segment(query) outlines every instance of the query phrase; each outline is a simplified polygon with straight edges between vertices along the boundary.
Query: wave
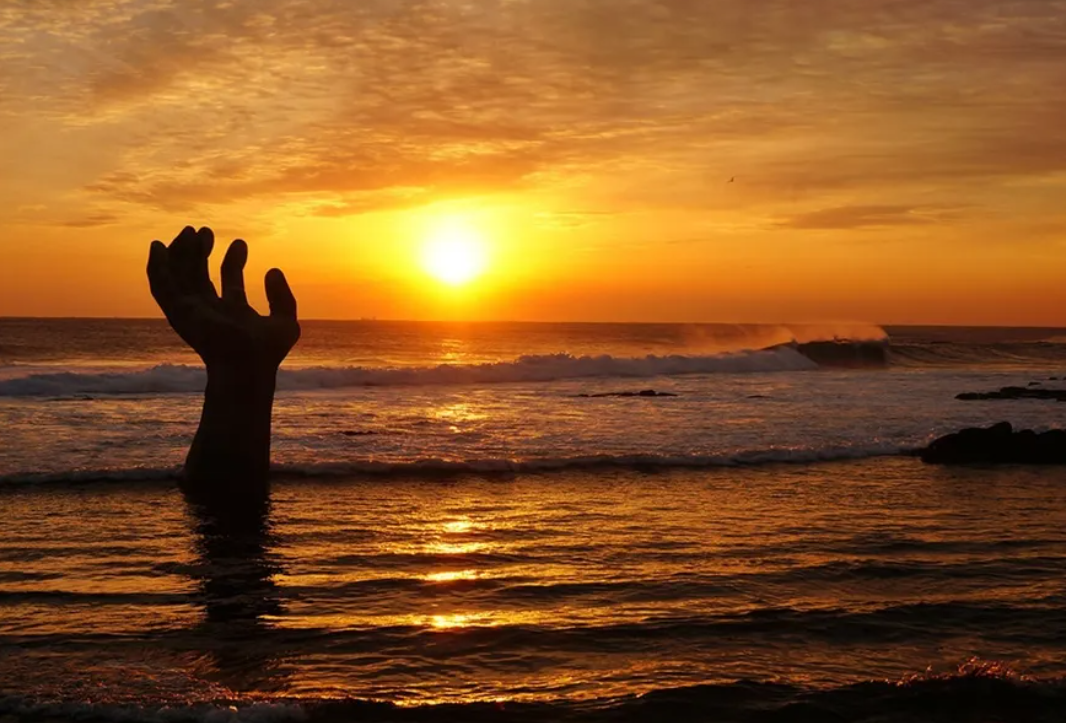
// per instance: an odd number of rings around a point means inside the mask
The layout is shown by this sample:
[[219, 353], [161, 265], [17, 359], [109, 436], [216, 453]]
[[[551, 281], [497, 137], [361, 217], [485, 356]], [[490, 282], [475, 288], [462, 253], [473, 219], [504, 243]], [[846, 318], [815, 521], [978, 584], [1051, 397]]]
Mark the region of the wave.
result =
[[[782, 348], [701, 356], [650, 356], [630, 358], [609, 356], [575, 356], [564, 354], [522, 356], [513, 361], [478, 364], [404, 368], [324, 367], [280, 370], [278, 389], [294, 391], [356, 387], [491, 384], [611, 377], [640, 379], [667, 376], [725, 373], [803, 371], [817, 368], [817, 364], [795, 349]], [[0, 396], [14, 397], [33, 396], [69, 397], [99, 394], [114, 395], [197, 393], [204, 389], [207, 377], [201, 367], [165, 364], [145, 370], [128, 372], [90, 373], [69, 372], [32, 374], [0, 381]]]
[[891, 362], [893, 366], [912, 367], [993, 367], [1054, 368], [1066, 365], [1066, 344], [1039, 341], [1031, 342], [987, 343], [983, 344], [950, 342], [894, 343], [891, 347]]
[[[709, 374], [799, 372], [828, 367], [863, 368], [888, 366], [917, 368], [1020, 367], [1047, 369], [1066, 366], [1066, 345], [1046, 343], [964, 344], [944, 342], [890, 344], [886, 341], [829, 341], [784, 344], [766, 349], [695, 356], [678, 355], [634, 357], [598, 356], [575, 356], [568, 354], [528, 355], [509, 361], [475, 364], [450, 364], [433, 366], [380, 368], [357, 366], [328, 366], [281, 369], [277, 387], [283, 391], [307, 391], [364, 387], [445, 386], [480, 384], [531, 383], [602, 378], [637, 379]], [[26, 373], [13, 366], [4, 367], [0, 376], [0, 397], [47, 397], [63, 399], [102, 396], [181, 394], [202, 393], [207, 377], [202, 367], [164, 363], [151, 368], [131, 371], [75, 371]]]
[[[454, 460], [434, 458], [394, 461], [368, 459], [302, 464], [278, 463], [272, 468], [276, 477], [289, 479], [355, 477], [427, 477], [464, 475], [502, 475], [524, 473], [531, 474], [612, 468], [652, 471], [679, 469], [700, 469], [843, 461], [916, 454], [916, 448], [892, 443], [876, 442], [863, 445], [828, 446], [819, 448], [789, 447], [744, 450], [713, 455], [660, 455], [656, 454], [596, 455], [518, 459], [486, 459]], [[61, 471], [12, 473], [0, 475], [0, 485], [71, 484], [115, 482], [171, 481], [180, 478], [180, 467], [159, 468], [133, 467], [124, 469], [82, 469]]]
[[[325, 638], [331, 655], [344, 658], [367, 650], [386, 651], [398, 660], [420, 657], [431, 660], [443, 657], [457, 662], [474, 651], [482, 659], [493, 656], [538, 656], [552, 653], [579, 656], [610, 650], [619, 654], [635, 654], [653, 647], [669, 650], [680, 641], [706, 649], [732, 649], [739, 639], [755, 647], [782, 642], [802, 648], [814, 645], [949, 645], [956, 640], [978, 637], [990, 643], [1019, 646], [1044, 646], [1057, 649], [1064, 642], [1063, 626], [1066, 622], [1066, 610], [1049, 599], [1044, 604], [1021, 607], [1004, 604], [968, 602], [911, 603], [861, 610], [834, 607], [807, 609], [787, 606], [707, 616], [646, 618], [637, 622], [560, 626], [525, 623], [501, 623], [471, 624], [443, 629], [425, 623], [351, 627], [322, 634], [313, 641], [285, 640], [291, 652], [303, 649], [310, 654]], [[10, 636], [5, 642], [21, 645], [55, 644], [56, 637]], [[452, 645], [438, 646], [443, 638], [452, 641]]]
[[104, 723], [301, 723], [307, 722], [307, 709], [298, 703], [275, 703], [253, 702], [238, 706], [218, 702], [184, 706], [123, 705], [73, 702], [41, 702], [31, 699], [11, 696], [0, 698], [0, 713], [16, 721], [29, 720], [44, 720], [97, 721]]
[[533, 702], [501, 700], [410, 706], [356, 699], [249, 701], [214, 701], [191, 705], [113, 704], [82, 702], [43, 702], [16, 696], [0, 698], [0, 715], [13, 720], [83, 720], [104, 723], [328, 723], [356, 720], [374, 723], [403, 720], [412, 723], [443, 723], [476, 720], [484, 723], [562, 721], [585, 723], [673, 720], [761, 721], [771, 723], [824, 720], [843, 721], [876, 720], [885, 723], [920, 720], [932, 723], [965, 720], [1010, 720], [1019, 723], [1059, 720], [1066, 702], [1066, 681], [1059, 679], [1038, 680], [1018, 675], [1000, 664], [973, 661], [948, 674], [925, 673], [893, 681], [869, 681], [829, 687], [806, 687], [788, 683], [742, 680], [734, 682], [659, 689], [623, 697], [576, 700], [559, 699]]

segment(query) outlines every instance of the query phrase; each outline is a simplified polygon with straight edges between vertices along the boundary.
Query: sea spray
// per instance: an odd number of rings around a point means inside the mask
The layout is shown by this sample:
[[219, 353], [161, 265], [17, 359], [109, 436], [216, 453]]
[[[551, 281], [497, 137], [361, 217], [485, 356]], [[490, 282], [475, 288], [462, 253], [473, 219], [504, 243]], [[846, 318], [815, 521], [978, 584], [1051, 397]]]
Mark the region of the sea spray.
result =
[[[562, 354], [522, 356], [512, 361], [478, 364], [447, 364], [428, 367], [382, 368], [327, 366], [298, 369], [282, 369], [278, 378], [278, 389], [288, 391], [374, 386], [417, 386], [543, 382], [570, 379], [617, 377], [634, 379], [697, 374], [800, 371], [816, 369], [818, 365], [791, 347], [701, 356], [650, 356], [629, 358], [609, 355], [577, 356]], [[0, 381], [0, 397], [197, 393], [202, 392], [206, 381], [205, 371], [195, 366], [163, 364], [145, 370], [98, 373], [67, 372], [34, 374]]]

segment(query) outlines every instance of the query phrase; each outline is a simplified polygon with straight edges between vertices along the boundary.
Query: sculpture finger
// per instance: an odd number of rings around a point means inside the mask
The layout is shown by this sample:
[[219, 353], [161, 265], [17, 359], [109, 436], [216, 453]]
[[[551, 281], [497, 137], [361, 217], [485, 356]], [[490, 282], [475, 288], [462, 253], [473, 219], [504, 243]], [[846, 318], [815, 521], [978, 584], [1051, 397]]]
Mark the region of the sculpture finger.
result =
[[201, 243], [194, 228], [187, 225], [171, 243], [168, 248], [171, 275], [179, 292], [190, 294], [196, 293], [198, 289], [196, 281], [199, 252]]
[[231, 244], [224, 258], [221, 269], [221, 278], [222, 298], [230, 303], [247, 305], [244, 277], [244, 270], [248, 256], [248, 248], [246, 243], [239, 238]]
[[208, 260], [214, 245], [214, 233], [209, 227], [203, 227], [197, 232], [196, 261], [193, 280], [194, 288], [197, 292], [214, 298], [218, 296], [210, 277]]
[[153, 297], [164, 313], [168, 313], [175, 301], [178, 291], [171, 273], [168, 248], [161, 241], [153, 241], [151, 245], [147, 268], [150, 289]]
[[297, 318], [297, 302], [283, 273], [278, 269], [272, 269], [267, 272], [265, 280], [267, 296], [270, 308], [270, 313], [272, 317], [290, 318], [294, 320]]

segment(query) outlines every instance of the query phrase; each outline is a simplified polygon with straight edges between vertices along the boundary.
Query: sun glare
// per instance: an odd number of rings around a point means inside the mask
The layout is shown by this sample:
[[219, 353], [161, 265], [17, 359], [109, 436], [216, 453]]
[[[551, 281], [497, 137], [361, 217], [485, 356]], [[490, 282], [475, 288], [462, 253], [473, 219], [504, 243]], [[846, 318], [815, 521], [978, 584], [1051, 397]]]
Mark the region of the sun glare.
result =
[[445, 283], [456, 286], [467, 283], [478, 277], [485, 270], [486, 260], [484, 243], [479, 233], [469, 225], [457, 219], [449, 219], [441, 222], [432, 229], [423, 251], [423, 266], [430, 275]]

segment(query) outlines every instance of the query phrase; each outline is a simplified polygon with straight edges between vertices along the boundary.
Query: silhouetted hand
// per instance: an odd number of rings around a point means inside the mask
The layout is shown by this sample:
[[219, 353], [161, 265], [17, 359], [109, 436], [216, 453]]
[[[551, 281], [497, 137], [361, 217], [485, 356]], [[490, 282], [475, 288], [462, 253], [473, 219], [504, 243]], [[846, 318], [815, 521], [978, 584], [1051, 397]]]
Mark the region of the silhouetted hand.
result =
[[300, 337], [296, 301], [282, 272], [273, 268], [265, 275], [266, 292], [270, 307], [270, 316], [262, 316], [249, 305], [246, 297], [243, 273], [249, 250], [243, 240], [233, 241], [226, 254], [221, 269], [222, 295], [218, 295], [209, 275], [208, 258], [215, 244], [212, 229], [187, 227], [167, 246], [159, 241], [152, 242], [148, 266], [148, 276], [152, 294], [175, 331], [200, 355], [210, 372], [214, 369], [276, 369]]
[[261, 500], [266, 493], [270, 469], [271, 417], [278, 367], [300, 337], [295, 299], [282, 272], [274, 268], [266, 274], [266, 288], [271, 314], [263, 317], [247, 303], [243, 275], [249, 249], [242, 240], [233, 241], [223, 261], [221, 298], [210, 280], [207, 262], [215, 241], [211, 229], [186, 227], [169, 246], [153, 241], [147, 266], [151, 292], [176, 332], [201, 356], [208, 370], [201, 422], [188, 454], [184, 470], [184, 489], [192, 501], [240, 509]]

